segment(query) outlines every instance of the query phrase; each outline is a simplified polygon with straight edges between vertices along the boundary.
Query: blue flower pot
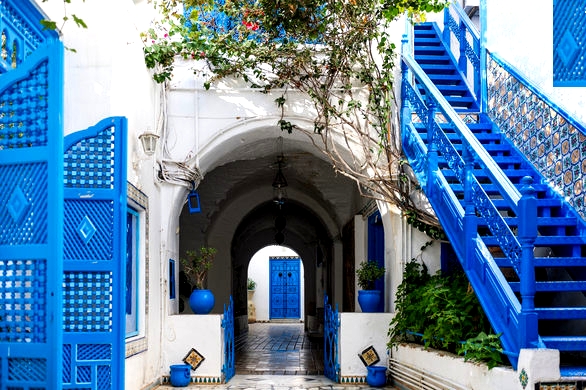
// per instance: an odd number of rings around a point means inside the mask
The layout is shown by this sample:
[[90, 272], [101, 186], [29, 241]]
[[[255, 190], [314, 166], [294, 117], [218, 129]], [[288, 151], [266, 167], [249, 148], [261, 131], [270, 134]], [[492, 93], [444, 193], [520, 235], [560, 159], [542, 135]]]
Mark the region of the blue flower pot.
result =
[[386, 367], [382, 366], [367, 366], [367, 375], [366, 380], [369, 385], [373, 387], [378, 387], [386, 385]]
[[204, 289], [195, 289], [190, 296], [189, 303], [192, 310], [195, 314], [209, 314], [212, 310], [215, 303], [215, 299], [213, 294], [210, 290]]
[[185, 387], [189, 384], [190, 380], [190, 371], [191, 367], [186, 364], [179, 364], [175, 365], [170, 365], [170, 381], [173, 387]]
[[358, 290], [358, 300], [361, 310], [366, 313], [371, 313], [379, 311], [378, 307], [381, 297], [381, 290]]

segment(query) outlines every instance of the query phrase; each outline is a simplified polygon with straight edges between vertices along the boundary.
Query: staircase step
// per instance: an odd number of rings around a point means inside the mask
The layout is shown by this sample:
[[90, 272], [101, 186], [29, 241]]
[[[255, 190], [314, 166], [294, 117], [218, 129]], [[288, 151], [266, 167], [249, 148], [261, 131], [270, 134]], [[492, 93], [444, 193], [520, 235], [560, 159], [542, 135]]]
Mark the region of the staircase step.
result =
[[420, 37], [415, 35], [414, 40], [415, 46], [418, 47], [422, 46], [424, 47], [435, 46], [442, 47], [444, 51], [445, 49], [441, 41], [437, 36], [435, 37], [430, 37], [424, 36]]
[[[560, 268], [567, 267], [575, 267], [577, 266], [582, 267], [586, 265], [586, 258], [582, 257], [534, 257], [534, 263], [536, 267]], [[499, 267], [508, 267], [509, 263], [507, 259], [503, 257], [495, 257], [494, 259], [496, 263]]]
[[[537, 236], [535, 242], [536, 246], [549, 246], [572, 245], [586, 245], [586, 238], [579, 236]], [[486, 246], [498, 246], [498, 239], [494, 236], [481, 236], [482, 239]]]
[[[586, 377], [586, 366], [560, 366], [560, 374], [562, 378], [571, 378], [582, 377], [582, 378]], [[577, 382], [574, 380], [570, 380], [569, 384], [573, 385]], [[567, 382], [561, 382], [560, 385], [563, 385]], [[563, 389], [561, 386], [558, 388]], [[573, 387], [568, 387], [571, 388]]]
[[[573, 217], [542, 217], [537, 219], [537, 227], [546, 226], [573, 226], [577, 223], [577, 218]], [[514, 227], [518, 226], [519, 222], [519, 218], [513, 217], [505, 217], [504, 219], [508, 226]], [[478, 223], [480, 227], [484, 227], [488, 225], [482, 223]]]
[[420, 45], [422, 46], [417, 46], [414, 50], [414, 56], [423, 55], [440, 55], [446, 53], [446, 51], [444, 47], [440, 45]]
[[[491, 143], [500, 142], [502, 138], [499, 134], [489, 133], [477, 133], [476, 138], [482, 143]], [[461, 143], [461, 139], [460, 135], [454, 132], [446, 132], [445, 134], [452, 143]], [[428, 133], [421, 133], [420, 135], [423, 141], [427, 143], [428, 137]]]
[[[495, 194], [499, 194], [499, 187], [494, 184], [482, 184], [483, 190], [489, 195]], [[537, 194], [542, 193], [546, 193], [551, 190], [548, 185], [544, 184], [537, 184], [533, 183], [532, 186]], [[464, 189], [462, 184], [458, 183], [454, 183], [450, 185], [454, 193], [463, 193]], [[516, 184], [515, 186], [519, 189], [522, 185]]]
[[[557, 320], [586, 319], [586, 307], [557, 307], [553, 308], [535, 308], [535, 310], [538, 314], [540, 320]], [[586, 336], [582, 337], [586, 343]], [[551, 337], [551, 339], [555, 339], [557, 337]]]
[[[538, 212], [540, 208], [557, 208], [562, 206], [562, 201], [559, 199], [548, 198], [546, 199], [540, 199], [537, 204]], [[492, 202], [498, 210], [505, 210], [509, 208], [508, 204], [505, 200], [501, 199], [492, 199]]]
[[586, 336], [542, 336], [541, 338], [547, 348], [552, 349], [557, 349], [561, 351], [582, 351], [586, 350]]
[[415, 60], [420, 64], [426, 63], [437, 64], [450, 64], [452, 67], [452, 61], [450, 57], [448, 55], [444, 54], [439, 54], [439, 53], [435, 55], [415, 55]]
[[[535, 285], [536, 292], [573, 292], [586, 291], [586, 281], [538, 281]], [[509, 284], [511, 288], [514, 292], [520, 292], [520, 282], [510, 282]]]
[[444, 76], [444, 75], [457, 74], [457, 70], [454, 66], [450, 65], [441, 64], [437, 64], [423, 63], [425, 64], [420, 64], [421, 68], [427, 73], [430, 75], [433, 74], [438, 74]]

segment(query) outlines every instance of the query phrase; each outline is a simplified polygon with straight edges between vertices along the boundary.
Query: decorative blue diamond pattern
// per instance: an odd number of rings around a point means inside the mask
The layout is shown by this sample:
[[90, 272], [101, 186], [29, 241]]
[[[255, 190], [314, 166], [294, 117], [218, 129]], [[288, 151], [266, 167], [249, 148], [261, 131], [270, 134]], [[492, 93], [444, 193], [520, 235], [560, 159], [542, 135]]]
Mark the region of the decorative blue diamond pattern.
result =
[[97, 229], [96, 228], [87, 215], [86, 215], [81, 222], [78, 227], [78, 232], [84, 243], [86, 244], [90, 241]]
[[21, 189], [17, 186], [14, 190], [9, 199], [6, 206], [9, 212], [15, 223], [19, 223], [25, 214], [28, 208], [29, 204]]
[[573, 62], [578, 54], [579, 50], [578, 44], [568, 29], [564, 34], [556, 51], [565, 66], [570, 66]]

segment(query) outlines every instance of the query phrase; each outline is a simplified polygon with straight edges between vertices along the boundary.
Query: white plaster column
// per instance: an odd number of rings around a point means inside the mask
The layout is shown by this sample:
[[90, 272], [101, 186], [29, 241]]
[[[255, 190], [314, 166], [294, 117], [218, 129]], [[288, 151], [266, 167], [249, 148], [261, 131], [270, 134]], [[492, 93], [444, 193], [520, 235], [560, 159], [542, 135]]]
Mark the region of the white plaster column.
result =
[[[362, 261], [366, 261], [367, 257], [367, 220], [361, 215], [356, 215], [354, 218], [354, 233], [355, 269], [357, 269]], [[356, 276], [355, 279], [355, 312], [361, 312], [360, 306], [358, 302], [358, 296], [357, 292], [359, 289]]]

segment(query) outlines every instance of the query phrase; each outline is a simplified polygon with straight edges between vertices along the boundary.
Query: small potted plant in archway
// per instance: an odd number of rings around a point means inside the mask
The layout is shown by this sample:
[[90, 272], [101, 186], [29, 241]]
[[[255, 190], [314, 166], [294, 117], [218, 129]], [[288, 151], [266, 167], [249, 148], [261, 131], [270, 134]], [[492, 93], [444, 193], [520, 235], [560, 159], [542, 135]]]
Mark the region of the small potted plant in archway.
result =
[[207, 278], [207, 274], [213, 263], [217, 250], [212, 247], [201, 247], [199, 251], [191, 250], [186, 251], [186, 257], [181, 259], [184, 273], [193, 287], [189, 300], [190, 307], [195, 314], [206, 314], [210, 313], [214, 306], [215, 302], [215, 298], [212, 292], [204, 287]]
[[358, 301], [362, 311], [367, 313], [376, 312], [381, 298], [381, 291], [375, 289], [375, 282], [384, 276], [385, 272], [385, 268], [379, 265], [374, 261], [365, 261], [361, 262], [359, 267], [356, 272], [358, 279], [358, 285], [362, 289], [358, 291]]

